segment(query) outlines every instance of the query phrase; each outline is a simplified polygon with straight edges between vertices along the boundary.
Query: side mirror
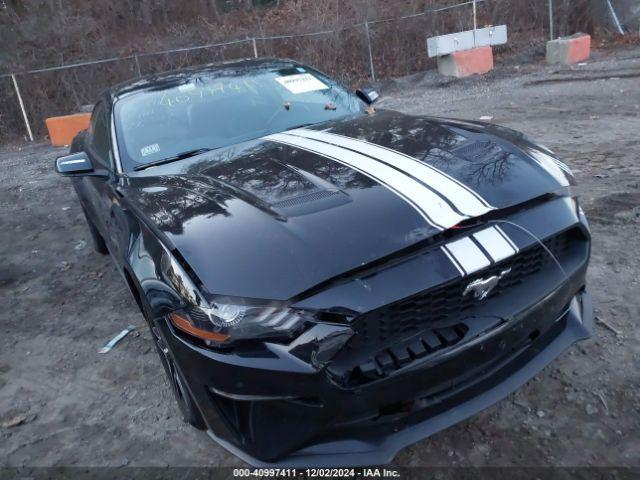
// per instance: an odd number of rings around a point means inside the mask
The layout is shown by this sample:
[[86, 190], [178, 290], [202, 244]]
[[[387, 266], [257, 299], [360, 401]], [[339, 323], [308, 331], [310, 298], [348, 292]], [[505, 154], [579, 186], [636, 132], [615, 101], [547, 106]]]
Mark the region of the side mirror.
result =
[[364, 87], [356, 90], [356, 95], [366, 103], [370, 106], [372, 104], [380, 98], [380, 94], [372, 87]]
[[108, 172], [105, 170], [94, 170], [92, 163], [85, 152], [79, 152], [72, 154], [56, 158], [55, 168], [57, 173], [63, 176], [108, 176]]

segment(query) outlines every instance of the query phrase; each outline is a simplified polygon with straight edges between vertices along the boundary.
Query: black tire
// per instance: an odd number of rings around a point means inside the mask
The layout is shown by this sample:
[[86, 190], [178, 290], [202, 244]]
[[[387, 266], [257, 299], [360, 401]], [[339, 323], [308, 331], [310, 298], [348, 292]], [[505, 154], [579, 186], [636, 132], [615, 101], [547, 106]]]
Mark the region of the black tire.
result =
[[142, 314], [150, 329], [155, 346], [177, 402], [184, 421], [189, 424], [200, 430], [206, 430], [207, 428], [202, 416], [193, 399], [186, 385], [186, 381], [177, 368], [171, 353], [159, 332], [159, 330], [152, 319], [149, 306], [146, 301], [142, 300], [140, 296], [139, 291], [129, 274], [125, 270], [125, 275], [128, 286]]
[[104, 255], [108, 254], [108, 250], [106, 244], [104, 240], [96, 228], [93, 223], [89, 218], [86, 212], [83, 207], [83, 211], [91, 236], [94, 249], [97, 253]]
[[152, 326], [151, 329], [155, 345], [170, 383], [184, 421], [189, 424], [200, 430], [205, 430], [206, 426], [202, 417], [186, 385], [186, 382], [176, 366], [170, 352], [159, 334], [157, 327]]

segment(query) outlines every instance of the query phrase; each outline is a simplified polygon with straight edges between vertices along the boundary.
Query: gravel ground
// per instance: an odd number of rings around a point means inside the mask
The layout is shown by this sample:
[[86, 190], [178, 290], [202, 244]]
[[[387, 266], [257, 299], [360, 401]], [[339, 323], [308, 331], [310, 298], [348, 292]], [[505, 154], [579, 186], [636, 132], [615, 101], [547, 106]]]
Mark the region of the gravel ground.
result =
[[[582, 204], [593, 227], [593, 255], [588, 277], [599, 319], [593, 339], [572, 348], [518, 392], [473, 418], [404, 450], [394, 461], [395, 466], [640, 466], [640, 334], [636, 326], [640, 311], [640, 240], [640, 47], [627, 47], [613, 51], [597, 52], [589, 63], [571, 68], [550, 67], [540, 63], [499, 63], [490, 75], [461, 80], [445, 80], [432, 72], [384, 83], [381, 106], [411, 113], [478, 119], [490, 115], [494, 122], [521, 130], [555, 150], [576, 172]], [[92, 252], [88, 231], [69, 183], [53, 174], [52, 160], [64, 150], [41, 145], [0, 147], [0, 261], [0, 460], [2, 466], [232, 466], [243, 464], [198, 431], [183, 424], [143, 319], [109, 259]], [[96, 353], [100, 346], [129, 323], [139, 328], [106, 356]]]

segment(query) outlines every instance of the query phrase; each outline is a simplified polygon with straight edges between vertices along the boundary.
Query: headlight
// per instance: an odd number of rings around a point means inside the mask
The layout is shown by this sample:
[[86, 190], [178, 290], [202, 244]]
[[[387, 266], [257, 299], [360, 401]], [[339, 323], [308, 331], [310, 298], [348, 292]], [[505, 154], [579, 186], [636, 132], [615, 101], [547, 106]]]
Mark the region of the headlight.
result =
[[304, 328], [305, 322], [313, 320], [313, 316], [305, 311], [292, 309], [285, 306], [269, 306], [261, 307], [219, 303], [208, 307], [191, 307], [170, 313], [168, 317], [175, 328], [201, 339], [209, 345], [218, 345], [227, 344], [240, 339], [292, 338]]
[[227, 345], [239, 339], [285, 339], [293, 337], [301, 332], [306, 322], [312, 322], [316, 320], [313, 314], [303, 310], [293, 309], [281, 302], [266, 302], [262, 305], [256, 305], [255, 301], [240, 299], [232, 297], [206, 298], [171, 252], [165, 248], [165, 254], [162, 260], [162, 270], [167, 282], [173, 286], [179, 299], [184, 306], [168, 314], [168, 318], [176, 329], [203, 340], [208, 345]]

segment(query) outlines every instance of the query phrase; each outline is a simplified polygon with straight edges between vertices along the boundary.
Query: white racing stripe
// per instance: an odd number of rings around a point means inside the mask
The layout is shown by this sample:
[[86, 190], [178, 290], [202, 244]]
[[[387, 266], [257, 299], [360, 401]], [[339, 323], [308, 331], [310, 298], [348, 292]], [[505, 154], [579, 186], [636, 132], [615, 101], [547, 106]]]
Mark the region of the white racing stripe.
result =
[[518, 253], [519, 249], [512, 240], [499, 226], [491, 226], [466, 237], [448, 243], [440, 247], [442, 251], [460, 274], [463, 277], [486, 267], [492, 264], [495, 264]]
[[504, 231], [500, 226], [495, 226], [495, 228], [504, 238], [511, 246], [515, 251], [516, 253], [519, 252], [519, 249], [513, 241]]
[[449, 201], [460, 213], [472, 217], [481, 216], [494, 208], [479, 195], [468, 187], [434, 167], [402, 153], [365, 141], [323, 131], [303, 129], [295, 129], [284, 133], [317, 140], [352, 150], [363, 154], [401, 170], [426, 185]]
[[[467, 275], [486, 267], [490, 265], [491, 262], [482, 251], [469, 237], [466, 237], [447, 244], [442, 248], [452, 255]], [[457, 266], [454, 261], [454, 265]]]
[[338, 146], [303, 137], [284, 134], [275, 134], [264, 137], [265, 139], [300, 148], [321, 155], [348, 166], [372, 178], [391, 190], [413, 206], [430, 224], [439, 229], [446, 229], [456, 225], [469, 217], [458, 213], [441, 197], [414, 179], [386, 164], [362, 154], [345, 149]]
[[545, 170], [562, 186], [569, 186], [570, 184], [565, 175], [563, 170], [553, 158], [546, 154], [537, 150], [531, 149], [527, 151], [533, 159], [537, 163]]
[[553, 158], [553, 160], [559, 168], [560, 168], [567, 173], [572, 176], [574, 176], [572, 170], [566, 164], [561, 161], [557, 159]]
[[490, 227], [473, 234], [473, 236], [478, 243], [485, 249], [490, 256], [493, 262], [497, 262], [506, 258], [507, 258], [516, 253], [516, 251], [508, 241], [496, 229], [496, 227]]
[[465, 272], [452, 255], [447, 249], [446, 246], [441, 246], [441, 248], [442, 252], [446, 255], [451, 262], [458, 271], [463, 278], [465, 276]]

